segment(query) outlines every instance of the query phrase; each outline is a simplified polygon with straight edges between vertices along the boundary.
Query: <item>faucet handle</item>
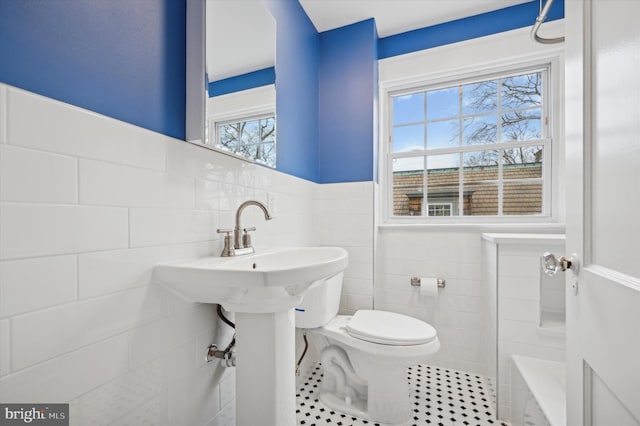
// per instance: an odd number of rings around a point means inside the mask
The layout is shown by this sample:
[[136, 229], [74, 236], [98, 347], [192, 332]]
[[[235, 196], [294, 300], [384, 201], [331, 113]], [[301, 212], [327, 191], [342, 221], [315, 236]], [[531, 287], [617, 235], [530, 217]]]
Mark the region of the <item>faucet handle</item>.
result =
[[244, 233], [242, 237], [243, 243], [243, 247], [248, 248], [252, 247], [251, 235], [249, 235], [249, 232], [257, 230], [256, 229], [256, 227], [250, 227], [246, 228], [243, 228]]
[[217, 229], [217, 234], [225, 233], [224, 240], [224, 247], [221, 254], [221, 257], [227, 257], [234, 256], [235, 252], [234, 248], [232, 244], [232, 238], [230, 234], [234, 231], [233, 230], [227, 229]]

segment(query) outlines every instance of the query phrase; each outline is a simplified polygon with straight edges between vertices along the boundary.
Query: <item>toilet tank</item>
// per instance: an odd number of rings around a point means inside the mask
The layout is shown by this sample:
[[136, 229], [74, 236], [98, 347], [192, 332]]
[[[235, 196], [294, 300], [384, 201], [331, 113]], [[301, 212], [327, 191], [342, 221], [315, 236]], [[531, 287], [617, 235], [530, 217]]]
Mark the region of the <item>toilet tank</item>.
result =
[[342, 272], [328, 279], [314, 283], [306, 293], [301, 302], [295, 309], [295, 324], [297, 328], [313, 328], [320, 327], [326, 324], [338, 314], [343, 277]]

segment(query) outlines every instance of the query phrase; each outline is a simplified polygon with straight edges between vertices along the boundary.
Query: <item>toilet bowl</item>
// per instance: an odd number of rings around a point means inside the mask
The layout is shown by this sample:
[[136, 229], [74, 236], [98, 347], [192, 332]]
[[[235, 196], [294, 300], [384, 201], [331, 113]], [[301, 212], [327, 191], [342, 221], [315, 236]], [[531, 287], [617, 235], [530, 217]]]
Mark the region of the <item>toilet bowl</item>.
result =
[[296, 327], [305, 329], [311, 343], [320, 354], [320, 360], [324, 374], [320, 392], [320, 400], [332, 409], [375, 422], [391, 424], [402, 424], [410, 419], [409, 387], [406, 375], [408, 367], [427, 361], [440, 347], [436, 331], [432, 326], [420, 320], [392, 312], [369, 310], [361, 310], [352, 315], [337, 315], [342, 283], [342, 273], [330, 279], [314, 284], [296, 310]]

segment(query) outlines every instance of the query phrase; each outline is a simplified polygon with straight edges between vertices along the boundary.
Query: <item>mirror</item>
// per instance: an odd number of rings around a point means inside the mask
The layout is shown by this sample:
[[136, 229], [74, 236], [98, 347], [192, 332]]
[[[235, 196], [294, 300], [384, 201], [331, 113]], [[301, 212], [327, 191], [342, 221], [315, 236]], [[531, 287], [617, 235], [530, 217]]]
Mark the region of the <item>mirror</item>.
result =
[[207, 84], [205, 108], [206, 112], [205, 145], [275, 169], [276, 155], [276, 131], [275, 60], [276, 26], [275, 20], [259, 0], [206, 0], [205, 76]]
[[[274, 67], [271, 72], [271, 83], [277, 78], [277, 142], [277, 171], [312, 181], [319, 181], [319, 163], [319, 35], [298, 1], [268, 0], [187, 0], [186, 47], [186, 100], [185, 141], [204, 147], [211, 147], [205, 144], [206, 113], [205, 106], [209, 98], [205, 96], [205, 25], [206, 17], [205, 4], [211, 1], [225, 1], [245, 5], [253, 3], [266, 10], [275, 22], [273, 33], [277, 32], [277, 73]], [[220, 54], [217, 62], [225, 62]], [[276, 39], [271, 35], [267, 38], [272, 42]], [[258, 73], [259, 78], [265, 74]], [[258, 33], [252, 29], [251, 33]]]

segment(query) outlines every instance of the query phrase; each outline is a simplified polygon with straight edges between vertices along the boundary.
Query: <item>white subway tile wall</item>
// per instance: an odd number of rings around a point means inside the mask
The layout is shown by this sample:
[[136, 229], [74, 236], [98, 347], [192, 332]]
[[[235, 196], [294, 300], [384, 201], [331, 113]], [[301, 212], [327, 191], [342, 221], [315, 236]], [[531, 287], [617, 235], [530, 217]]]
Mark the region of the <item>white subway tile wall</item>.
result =
[[167, 144], [173, 139], [148, 130], [105, 117], [89, 111], [23, 91], [7, 87], [7, 118], [6, 123], [7, 143], [25, 148], [57, 153], [85, 159], [93, 159], [157, 170], [165, 170]]
[[[31, 203], [3, 203], [0, 221], [0, 233], [3, 237], [0, 241], [0, 260], [49, 256], [82, 252], [128, 248], [128, 212], [126, 208], [85, 206], [81, 205], [58, 205]], [[16, 185], [20, 185], [19, 180], [9, 177]]]
[[[78, 166], [75, 158], [67, 156], [7, 145], [2, 145], [0, 149], [0, 187], [1, 201], [31, 202], [65, 204], [77, 204], [78, 200], [77, 170]], [[42, 179], [43, 175], [47, 177], [55, 176], [55, 179]], [[19, 186], [14, 184], [14, 180], [22, 182]]]
[[[126, 334], [121, 334], [116, 336], [65, 354], [61, 355], [29, 368], [22, 370], [11, 369], [11, 373], [0, 378], [0, 392], [4, 402], [34, 402], [43, 401], [64, 403], [79, 397], [91, 390], [98, 387], [103, 386], [127, 373], [129, 369], [128, 354], [128, 340]], [[11, 345], [22, 337], [12, 335]], [[104, 401], [106, 405], [112, 401]]]
[[374, 271], [373, 247], [374, 235], [374, 182], [355, 182], [353, 183], [327, 184], [320, 186], [320, 244], [326, 246], [339, 246], [345, 248], [349, 254], [349, 265], [344, 274], [340, 314], [351, 314], [360, 309], [373, 309], [374, 305], [373, 279]]
[[186, 178], [154, 170], [150, 170], [99, 161], [80, 159], [78, 168], [79, 180], [82, 184], [79, 188], [79, 199], [81, 204], [96, 205], [138, 207], [164, 207], [190, 209], [194, 208], [195, 185], [193, 179]]
[[34, 258], [2, 262], [0, 270], [0, 316], [7, 317], [63, 304], [74, 301], [77, 296], [77, 260], [75, 255]]
[[13, 370], [20, 370], [67, 352], [124, 332], [144, 323], [160, 319], [166, 314], [166, 291], [158, 286], [150, 285], [104, 296], [62, 305], [47, 309], [33, 312], [11, 318], [12, 336], [11, 353]]
[[[257, 226], [254, 245], [318, 245], [318, 185], [179, 141], [72, 106], [0, 84], [0, 383], [2, 402], [70, 402], [71, 425], [130, 424], [175, 424], [228, 426], [234, 424], [234, 372], [204, 361], [206, 347], [211, 343], [226, 345], [234, 332], [219, 321], [212, 305], [189, 303], [152, 282], [153, 265], [163, 261], [219, 254], [223, 246], [215, 229], [233, 226], [235, 208], [246, 199], [266, 200], [269, 193], [277, 199], [277, 219], [268, 222], [248, 208], [243, 224]], [[371, 273], [359, 266], [353, 279], [371, 280]]]
[[[481, 238], [479, 232], [445, 232], [439, 231], [382, 229], [378, 235], [376, 248], [375, 308], [410, 315], [430, 323], [436, 328], [442, 347], [430, 360], [428, 364], [483, 375], [490, 373], [485, 351], [487, 303], [484, 299]], [[409, 285], [412, 276], [445, 278], [446, 288], [438, 290], [438, 297], [425, 297], [420, 295], [419, 288]]]

